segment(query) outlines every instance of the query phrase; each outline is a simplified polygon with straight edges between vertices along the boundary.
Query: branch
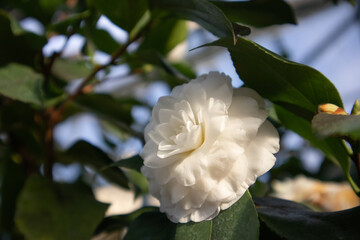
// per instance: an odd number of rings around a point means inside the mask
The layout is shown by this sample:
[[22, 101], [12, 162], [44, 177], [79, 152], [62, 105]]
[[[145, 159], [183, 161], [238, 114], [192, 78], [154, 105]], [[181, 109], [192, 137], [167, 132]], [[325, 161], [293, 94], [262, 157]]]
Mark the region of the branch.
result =
[[68, 43], [71, 36], [72, 36], [73, 32], [69, 32], [71, 33], [68, 33], [66, 40], [60, 51], [54, 52], [51, 56], [48, 63], [46, 64], [45, 65], [45, 60], [41, 50], [42, 66], [42, 73], [44, 77], [45, 84], [47, 84], [49, 80], [49, 78], [51, 71], [53, 65], [56, 59], [61, 56], [65, 49]]
[[80, 95], [88, 91], [83, 91], [87, 88], [86, 87], [90, 82], [96, 75], [98, 72], [110, 66], [111, 65], [115, 64], [116, 60], [122, 55], [126, 52], [128, 46], [137, 40], [142, 36], [143, 32], [144, 31], [140, 31], [137, 35], [130, 39], [123, 45], [113, 53], [109, 62], [103, 65], [99, 65], [95, 67], [91, 73], [84, 79], [74, 94], [73, 94], [67, 99], [69, 100], [73, 100]]

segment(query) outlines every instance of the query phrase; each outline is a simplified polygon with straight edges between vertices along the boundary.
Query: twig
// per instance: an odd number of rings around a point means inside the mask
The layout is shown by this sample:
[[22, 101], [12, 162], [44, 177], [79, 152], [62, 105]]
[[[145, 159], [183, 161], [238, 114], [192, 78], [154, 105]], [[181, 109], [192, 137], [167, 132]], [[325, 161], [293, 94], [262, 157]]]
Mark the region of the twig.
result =
[[122, 55], [126, 52], [128, 46], [137, 40], [142, 36], [143, 32], [144, 31], [140, 31], [139, 33], [132, 38], [127, 41], [124, 45], [120, 46], [120, 48], [113, 53], [109, 62], [103, 65], [97, 65], [93, 70], [81, 83], [77, 90], [64, 101], [59, 108], [60, 110], [68, 102], [73, 100], [79, 96], [87, 92], [86, 88], [90, 82], [96, 75], [98, 72], [110, 66], [111, 65], [115, 64], [116, 60]]
[[50, 178], [48, 179], [53, 180], [53, 172], [52, 174], [53, 165], [55, 162], [54, 142], [53, 136], [53, 132], [54, 126], [52, 122], [50, 120], [47, 124], [46, 122], [47, 126], [45, 132], [45, 153], [44, 172], [45, 177]]
[[53, 53], [50, 58], [48, 63], [46, 64], [44, 63], [45, 59], [42, 54], [42, 52], [41, 51], [42, 61], [42, 73], [44, 77], [45, 84], [48, 84], [49, 79], [52, 67], [56, 59], [61, 56], [65, 49], [68, 43], [71, 36], [72, 36], [73, 32], [69, 32], [71, 33], [68, 33], [67, 38], [64, 44], [60, 50]]

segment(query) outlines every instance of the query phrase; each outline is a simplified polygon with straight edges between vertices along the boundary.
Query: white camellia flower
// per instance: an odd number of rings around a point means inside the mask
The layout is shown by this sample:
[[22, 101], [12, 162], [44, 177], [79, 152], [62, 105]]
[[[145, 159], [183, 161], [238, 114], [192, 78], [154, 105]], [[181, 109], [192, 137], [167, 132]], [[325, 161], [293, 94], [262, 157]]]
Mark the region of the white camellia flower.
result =
[[279, 150], [279, 137], [277, 131], [266, 119], [268, 114], [264, 109], [264, 100], [254, 91], [247, 88], [233, 89], [230, 78], [224, 74], [216, 72], [211, 72], [207, 75], [203, 75], [188, 83], [175, 87], [170, 96], [161, 97], [152, 112], [152, 119], [145, 129], [145, 137], [146, 143], [140, 155], [144, 160], [144, 165], [140, 171], [149, 179], [149, 192], [160, 200], [160, 211], [165, 212], [171, 221], [184, 223], [190, 221], [197, 222], [214, 218], [220, 211], [228, 208], [237, 201], [254, 182], [258, 176], [264, 174], [273, 166], [276, 159], [273, 154]]

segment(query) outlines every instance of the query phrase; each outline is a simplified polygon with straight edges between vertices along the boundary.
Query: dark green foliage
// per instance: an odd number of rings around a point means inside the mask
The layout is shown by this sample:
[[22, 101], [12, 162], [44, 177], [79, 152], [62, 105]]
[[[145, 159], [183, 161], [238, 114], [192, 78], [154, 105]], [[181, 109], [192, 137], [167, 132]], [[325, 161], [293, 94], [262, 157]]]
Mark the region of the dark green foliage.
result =
[[107, 168], [103, 170], [104, 168], [113, 162], [108, 156], [108, 155], [98, 148], [85, 141], [80, 141], [76, 143], [69, 149], [64, 153], [59, 153], [59, 161], [63, 160], [67, 162], [79, 162], [85, 165], [88, 165], [96, 170], [107, 179], [112, 182], [124, 188], [128, 188], [128, 182], [126, 177], [122, 170], [118, 168]]
[[107, 208], [106, 204], [100, 203], [95, 200], [92, 194], [91, 189], [82, 183], [68, 184], [61, 184], [53, 183], [37, 174], [28, 179], [24, 188], [21, 193], [17, 203], [16, 221], [19, 228], [29, 240], [33, 240], [51, 239], [55, 240], [60, 239], [65, 239], [69, 240], [73, 239], [86, 240], [90, 239], [97, 225], [103, 217]]
[[360, 213], [360, 207], [342, 211], [334, 212], [315, 212], [300, 204], [284, 200], [272, 198], [255, 198], [253, 202], [258, 206], [257, 210], [260, 218], [266, 225], [269, 228], [278, 235], [286, 239], [293, 240], [307, 239], [311, 240], [344, 239], [356, 240], [360, 235], [360, 230], [357, 225], [357, 219]]
[[149, 240], [167, 240], [174, 239], [173, 237], [176, 229], [176, 225], [168, 220], [165, 214], [158, 212], [145, 212], [140, 215], [130, 226], [124, 240], [136, 240], [140, 239]]
[[270, 26], [276, 24], [281, 24], [288, 23], [295, 24], [296, 20], [293, 11], [289, 5], [285, 1], [281, 0], [253, 0], [249, 1], [210, 1], [222, 10], [231, 21], [235, 22], [239, 22], [250, 25], [256, 27], [263, 27]]

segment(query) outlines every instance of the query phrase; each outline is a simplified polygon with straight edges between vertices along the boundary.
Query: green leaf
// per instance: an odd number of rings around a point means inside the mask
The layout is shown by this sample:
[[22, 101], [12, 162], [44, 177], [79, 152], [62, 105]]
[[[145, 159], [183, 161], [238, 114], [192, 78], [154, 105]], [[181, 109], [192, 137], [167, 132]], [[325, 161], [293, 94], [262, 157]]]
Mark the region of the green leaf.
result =
[[147, 4], [147, 0], [105, 0], [107, 1], [99, 0], [90, 0], [95, 6], [97, 10], [101, 13], [105, 15], [115, 24], [116, 24], [123, 29], [129, 32], [131, 31], [140, 19], [144, 14], [148, 7]]
[[118, 100], [107, 94], [88, 94], [80, 96], [76, 99], [76, 103], [81, 106], [88, 110], [92, 111], [100, 116], [105, 118], [111, 120], [124, 123], [128, 125], [132, 123], [133, 119], [131, 114], [131, 110], [134, 105], [138, 103], [137, 101], [122, 99]]
[[212, 239], [215, 240], [220, 239], [224, 240], [229, 239], [234, 239], [253, 240], [259, 238], [259, 223], [256, 211], [249, 192], [247, 191], [235, 204], [228, 209], [222, 212], [211, 221], [205, 221], [198, 223], [194, 223], [192, 222], [184, 224], [178, 224], [176, 232], [175, 240], [183, 240], [208, 240]]
[[269, 228], [283, 238], [291, 240], [301, 240], [305, 239], [310, 240], [349, 239], [358, 239], [360, 235], [360, 229], [358, 226], [358, 218], [360, 214], [360, 207], [358, 207], [342, 211], [334, 212], [315, 212], [308, 208], [300, 204], [285, 200], [273, 198], [254, 198], [254, 201], [257, 206], [257, 210], [260, 218]]
[[60, 161], [71, 162], [79, 162], [85, 165], [88, 165], [96, 170], [104, 177], [108, 180], [119, 185], [120, 186], [125, 188], [129, 188], [127, 178], [121, 169], [117, 168], [108, 168], [102, 171], [100, 171], [113, 162], [103, 151], [94, 146], [87, 142], [83, 141], [79, 141], [64, 153], [59, 153], [59, 157]]
[[43, 93], [41, 88], [43, 80], [42, 75], [35, 72], [29, 67], [14, 63], [12, 63], [4, 67], [0, 68], [0, 93], [10, 98], [21, 101], [29, 103], [33, 103], [38, 105], [42, 104]]
[[210, 1], [214, 4], [221, 9], [230, 20], [234, 22], [239, 22], [256, 27], [263, 27], [270, 26], [276, 24], [282, 24], [287, 23], [296, 24], [296, 20], [292, 9], [285, 1], [281, 0], [254, 0], [250, 1]]
[[16, 62], [32, 66], [35, 64], [34, 59], [39, 53], [41, 48], [47, 43], [45, 37], [30, 33], [16, 27], [17, 23], [14, 23], [15, 20], [9, 16], [6, 12], [0, 10], [0, 27], [1, 31], [0, 44], [0, 66], [4, 66], [11, 62]]
[[64, 19], [59, 22], [53, 24], [48, 26], [48, 30], [54, 31], [60, 34], [64, 34], [65, 35], [69, 34], [69, 29], [73, 34], [73, 32], [77, 32], [77, 31], [80, 27], [81, 22], [85, 19], [90, 16], [90, 11], [86, 11], [84, 12], [78, 13], [71, 15]]
[[249, 189], [249, 193], [250, 191], [251, 196], [259, 196], [257, 197], [263, 196], [267, 193], [268, 189], [267, 184], [258, 180], [256, 180], [256, 181]]
[[142, 175], [140, 170], [143, 165], [143, 161], [142, 159], [139, 155], [135, 155], [135, 156], [125, 159], [120, 160], [109, 165], [104, 168], [105, 169], [112, 167], [121, 167], [126, 169], [126, 175], [129, 180], [134, 186], [135, 195], [136, 197], [139, 195], [148, 193], [148, 181], [144, 175]]
[[349, 137], [355, 140], [360, 140], [360, 115], [336, 115], [323, 113], [319, 113], [313, 118], [312, 123], [312, 127], [314, 131], [318, 136], [323, 137], [335, 136], [340, 137]]
[[131, 213], [127, 214], [119, 215], [115, 215], [104, 218], [100, 224], [98, 226], [95, 232], [95, 236], [96, 235], [102, 232], [110, 232], [116, 230], [120, 230], [131, 225], [131, 223], [143, 213], [148, 212], [158, 211], [158, 208], [154, 207], [144, 207], [142, 208], [137, 210]]
[[81, 59], [58, 58], [57, 58], [54, 63], [51, 69], [52, 74], [57, 77], [63, 80], [67, 81], [71, 81], [76, 79], [83, 78], [89, 75], [91, 71], [91, 67], [89, 61], [88, 61]]
[[107, 204], [97, 202], [94, 198], [90, 188], [81, 183], [69, 184], [61, 184], [52, 182], [38, 175], [33, 175], [26, 183], [24, 188], [21, 193], [17, 203], [16, 220], [17, 225], [21, 232], [25, 235], [26, 239], [33, 240], [58, 240], [71, 239], [86, 240], [90, 239], [96, 227], [103, 217], [107, 208]]
[[[1, 198], [0, 211], [0, 232], [9, 234], [13, 231], [14, 223], [14, 218], [16, 207], [16, 201], [21, 190], [25, 182], [26, 177], [24, 169], [18, 164], [14, 162], [15, 157], [11, 157], [7, 154], [1, 152], [0, 161], [2, 165], [1, 167], [0, 180], [1, 184], [0, 189]], [[13, 155], [17, 157], [17, 155]]]
[[264, 48], [249, 40], [240, 37], [234, 47], [230, 38], [224, 38], [204, 46], [218, 46], [227, 47], [229, 51], [235, 67], [238, 74], [247, 86], [254, 89], [263, 97], [267, 98], [277, 105], [276, 111], [281, 122], [285, 127], [297, 133], [306, 139], [314, 146], [322, 150], [326, 155], [330, 159], [341, 166], [348, 180], [356, 192], [360, 191], [349, 175], [350, 162], [349, 157], [343, 143], [338, 139], [319, 140], [312, 132], [310, 121], [317, 111], [318, 105], [325, 103], [332, 103], [341, 107], [343, 106], [340, 96], [335, 87], [326, 77], [316, 70], [308, 66], [292, 62]]
[[322, 140], [317, 138], [313, 132], [310, 121], [304, 119], [300, 117], [280, 106], [275, 106], [276, 112], [281, 123], [287, 128], [297, 133], [310, 142], [313, 146], [322, 150], [328, 159], [341, 166], [346, 177], [356, 193], [360, 193], [360, 189], [358, 187], [352, 179], [350, 175], [350, 159], [347, 151], [343, 143], [340, 139], [331, 138]]
[[168, 18], [164, 19], [158, 19], [158, 21], [152, 25], [152, 27], [146, 35], [144, 41], [140, 46], [139, 50], [150, 49], [154, 49], [158, 51], [161, 55], [165, 56], [175, 47], [186, 39], [187, 35], [187, 27], [186, 22], [182, 20], [178, 20], [174, 18]]
[[310, 120], [317, 110], [317, 106], [323, 103], [332, 103], [338, 106], [342, 107], [342, 102], [338, 92], [334, 85], [322, 74], [316, 70], [308, 66], [292, 62], [272, 52], [249, 40], [240, 37], [234, 47], [231, 38], [225, 38], [204, 46], [220, 46], [228, 48], [234, 65], [239, 76], [244, 81], [245, 85], [255, 90], [263, 97], [267, 98], [271, 101], [285, 107], [289, 110]]
[[112, 36], [106, 31], [102, 29], [92, 29], [90, 32], [89, 38], [91, 39], [98, 49], [102, 51], [111, 55], [112, 54], [120, 47], [120, 44], [114, 40]]
[[65, 0], [56, 0], [52, 1], [44, 0], [33, 1], [15, 0], [1, 0], [0, 3], [1, 8], [9, 10], [9, 12], [15, 11], [20, 12], [22, 16], [26, 16], [33, 17], [38, 20], [42, 22], [44, 25], [48, 24], [52, 20], [54, 12], [59, 8], [65, 6], [60, 3], [65, 4]]
[[143, 165], [143, 160], [139, 155], [135, 155], [135, 156], [125, 159], [123, 159], [113, 163], [106, 167], [124, 167], [130, 169], [137, 170], [135, 171], [140, 172], [140, 169]]
[[173, 239], [175, 233], [176, 225], [168, 220], [165, 214], [158, 212], [145, 212], [138, 217], [130, 226], [126, 235], [125, 236], [124, 240], [137, 240], [141, 239], [154, 240], [169, 240]]
[[224, 13], [217, 7], [213, 4], [205, 0], [184, 0], [180, 1], [174, 0], [151, 0], [150, 2], [152, 7], [163, 11], [167, 11], [171, 14], [183, 19], [194, 21], [203, 27], [217, 36], [222, 37], [232, 37], [234, 43], [236, 40], [234, 30], [230, 21], [226, 17]]
[[352, 108], [351, 114], [354, 115], [360, 115], [360, 103], [358, 99], [357, 98]]

